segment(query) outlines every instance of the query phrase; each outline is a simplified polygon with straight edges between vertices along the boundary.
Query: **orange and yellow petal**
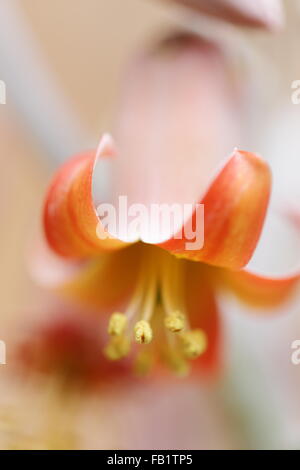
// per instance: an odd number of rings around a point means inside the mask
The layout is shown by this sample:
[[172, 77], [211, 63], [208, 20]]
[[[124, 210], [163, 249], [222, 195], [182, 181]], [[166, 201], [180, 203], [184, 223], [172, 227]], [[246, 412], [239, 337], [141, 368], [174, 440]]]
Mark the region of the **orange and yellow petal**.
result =
[[140, 246], [138, 243], [122, 250], [118, 250], [111, 253], [103, 254], [86, 263], [85, 268], [81, 270], [78, 274], [61, 285], [58, 289], [61, 293], [84, 304], [90, 306], [98, 312], [111, 313], [116, 310], [124, 310], [131, 298], [136, 288], [140, 272], [143, 268]]
[[231, 290], [241, 300], [251, 305], [258, 307], [270, 307], [270, 308], [278, 306], [289, 298], [300, 284], [300, 273], [280, 278], [274, 278], [266, 276], [261, 276], [246, 270], [235, 271], [227, 270], [222, 270], [219, 274], [221, 281], [225, 287]]
[[206, 351], [197, 359], [193, 361], [195, 365], [195, 371], [207, 375], [213, 376], [219, 371], [222, 365], [221, 356], [222, 344], [221, 339], [222, 335], [222, 331], [219, 311], [215, 296], [213, 287], [206, 272], [206, 268], [195, 263], [188, 263], [185, 282], [185, 297], [187, 313], [191, 329], [199, 329], [204, 332], [206, 337], [207, 347]]
[[[235, 150], [223, 168], [215, 178], [201, 202], [204, 206], [204, 244], [199, 250], [187, 249], [187, 243], [192, 242], [184, 236], [186, 230], [182, 230], [183, 237], [180, 239], [175, 237], [160, 245], [162, 247], [176, 254], [193, 260], [227, 268], [238, 269], [246, 265], [252, 256], [262, 230], [270, 196], [271, 178], [269, 167], [260, 157], [253, 153]], [[196, 219], [195, 210], [191, 226], [196, 228], [199, 223]], [[198, 229], [203, 229], [203, 222]]]
[[109, 157], [112, 152], [111, 143], [108, 137], [104, 136], [97, 151], [87, 152], [74, 157], [61, 167], [55, 175], [48, 191], [44, 207], [44, 228], [47, 240], [51, 248], [59, 255], [69, 258], [80, 258], [98, 254], [104, 251], [109, 251], [126, 246], [123, 242], [112, 238], [100, 239], [99, 234], [99, 226], [100, 222], [94, 206], [92, 194], [92, 181], [94, 168], [98, 157]]
[[35, 240], [34, 252], [30, 258], [30, 267], [31, 275], [38, 284], [52, 291], [61, 293], [65, 297], [78, 302], [96, 313], [110, 313], [121, 308], [126, 305], [136, 287], [137, 280], [142, 267], [141, 244], [134, 244], [124, 249], [98, 255], [92, 259], [77, 261], [71, 261], [55, 254], [48, 246], [43, 238]]

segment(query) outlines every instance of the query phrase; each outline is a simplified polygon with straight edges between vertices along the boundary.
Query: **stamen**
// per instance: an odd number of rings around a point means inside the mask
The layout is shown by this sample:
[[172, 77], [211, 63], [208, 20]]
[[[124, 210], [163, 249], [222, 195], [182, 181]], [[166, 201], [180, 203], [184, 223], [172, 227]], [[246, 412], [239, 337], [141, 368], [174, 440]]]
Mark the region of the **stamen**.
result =
[[121, 336], [125, 331], [128, 323], [128, 319], [127, 318], [123, 313], [116, 312], [111, 315], [109, 322], [108, 329], [108, 334], [112, 336]]
[[150, 321], [154, 310], [157, 291], [157, 274], [155, 268], [153, 264], [152, 260], [147, 257], [144, 261], [149, 264], [146, 269], [141, 273], [133, 296], [126, 310], [125, 315], [129, 321], [135, 318], [140, 313], [142, 313], [141, 320]]
[[189, 328], [187, 315], [185, 314], [184, 295], [183, 291], [184, 281], [184, 270], [185, 264], [181, 263], [172, 256], [166, 255], [163, 261], [161, 272], [162, 300], [166, 315], [164, 322], [166, 328], [170, 331], [174, 333], [182, 331], [185, 328]]
[[126, 309], [125, 314], [126, 318], [130, 321], [135, 317], [136, 313], [140, 310], [143, 298], [145, 279], [144, 281], [144, 276], [140, 274], [139, 279], [136, 286], [133, 294], [129, 304]]
[[185, 326], [185, 317], [180, 311], [176, 311], [166, 316], [164, 321], [165, 325], [166, 328], [170, 331], [174, 333], [179, 332], [183, 330]]
[[[150, 347], [140, 351], [135, 360], [134, 365], [135, 372], [139, 375], [146, 375], [151, 369], [158, 355], [162, 357], [171, 370], [179, 376], [186, 376], [189, 372], [191, 365], [187, 359], [195, 359], [205, 352], [207, 348], [207, 336], [202, 329], [191, 330], [184, 300], [185, 270], [186, 264], [161, 251], [158, 259], [152, 256], [153, 251], [148, 251], [146, 255], [141, 270], [138, 274], [138, 281], [134, 289], [131, 299], [124, 313], [114, 312], [109, 320], [108, 331], [111, 338], [105, 349], [106, 356], [112, 360], [117, 360], [125, 357], [129, 352], [132, 339], [141, 344], [150, 344], [153, 339], [153, 332], [152, 327], [158, 328], [158, 338]], [[163, 340], [165, 335], [166, 345]]]
[[192, 330], [184, 332], [180, 335], [181, 344], [182, 348], [182, 352], [185, 357], [189, 359], [195, 359], [205, 352], [207, 348], [207, 339], [206, 335], [203, 330], [199, 329], [194, 329], [196, 330]]
[[135, 341], [141, 344], [148, 344], [152, 341], [153, 335], [152, 329], [150, 324], [148, 321], [144, 320], [140, 320], [135, 324], [134, 329]]
[[141, 319], [135, 324], [134, 329], [134, 333], [135, 341], [141, 344], [148, 344], [152, 341], [153, 337], [153, 333], [152, 328], [150, 324], [150, 320], [153, 314], [155, 309], [155, 305], [157, 297], [157, 278], [155, 266], [150, 258], [149, 263], [149, 267], [148, 274], [145, 279], [146, 283], [144, 288], [144, 292], [146, 292], [144, 300], [141, 306]]
[[130, 348], [130, 343], [129, 339], [125, 336], [113, 336], [104, 351], [104, 353], [108, 359], [113, 360], [117, 360], [125, 357], [129, 354]]
[[146, 282], [145, 289], [146, 293], [143, 305], [142, 306], [142, 319], [148, 324], [154, 312], [157, 295], [157, 275], [152, 263], [150, 260], [150, 265], [148, 277], [146, 278]]

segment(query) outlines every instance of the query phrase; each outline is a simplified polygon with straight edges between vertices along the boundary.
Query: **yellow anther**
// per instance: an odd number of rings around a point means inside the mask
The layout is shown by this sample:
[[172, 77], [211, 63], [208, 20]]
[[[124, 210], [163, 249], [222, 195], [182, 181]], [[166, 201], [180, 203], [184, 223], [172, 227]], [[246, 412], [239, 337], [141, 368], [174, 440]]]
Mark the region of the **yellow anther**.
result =
[[123, 358], [127, 356], [130, 350], [130, 342], [128, 338], [124, 336], [116, 336], [114, 337], [113, 337], [105, 348], [104, 353], [108, 359], [113, 360], [117, 360]]
[[152, 329], [149, 322], [145, 320], [140, 320], [135, 324], [134, 329], [135, 341], [141, 344], [148, 344], [152, 341], [153, 335]]
[[119, 336], [123, 334], [127, 326], [128, 321], [126, 316], [122, 313], [117, 312], [112, 314], [109, 321], [108, 330], [109, 335], [114, 336]]
[[180, 312], [176, 311], [166, 316], [164, 322], [167, 329], [172, 332], [181, 332], [185, 325], [185, 319], [184, 315]]
[[182, 351], [185, 357], [189, 359], [194, 359], [198, 357], [206, 351], [207, 345], [207, 339], [206, 335], [203, 330], [199, 329], [194, 329], [196, 330], [192, 330], [185, 332], [183, 332], [180, 336], [181, 343], [182, 347]]

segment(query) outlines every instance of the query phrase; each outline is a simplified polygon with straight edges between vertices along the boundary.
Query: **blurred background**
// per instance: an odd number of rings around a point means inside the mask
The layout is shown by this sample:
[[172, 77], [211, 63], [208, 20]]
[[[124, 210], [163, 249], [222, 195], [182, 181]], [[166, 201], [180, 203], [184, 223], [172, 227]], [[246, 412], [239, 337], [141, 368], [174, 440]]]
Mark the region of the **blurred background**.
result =
[[[0, 274], [1, 295], [0, 310], [0, 338], [7, 344], [7, 365], [0, 365], [0, 448], [86, 448], [215, 449], [300, 448], [300, 367], [291, 364], [291, 343], [300, 337], [300, 298], [296, 295], [273, 315], [247, 309], [228, 297], [220, 300], [223, 312], [225, 370], [217, 382], [207, 384], [196, 381], [129, 382], [120, 387], [102, 388], [87, 399], [86, 395], [74, 396], [68, 407], [57, 398], [55, 384], [39, 387], [33, 380], [20, 387], [10, 362], [14, 346], [34, 324], [68, 307], [36, 285], [29, 275], [30, 254], [34, 248], [35, 234], [40, 223], [41, 206], [46, 188], [53, 170], [72, 153], [95, 147], [102, 132], [110, 130], [123, 69], [134, 52], [151, 39], [171, 29], [183, 27], [211, 36], [224, 36], [224, 41], [232, 45], [238, 68], [250, 71], [241, 73], [241, 85], [247, 84], [246, 133], [239, 144], [260, 153], [274, 165], [274, 184], [280, 178], [277, 190], [295, 203], [299, 200], [299, 149], [300, 107], [291, 103], [291, 82], [300, 78], [300, 64], [298, 59], [300, 12], [297, 0], [285, 2], [286, 28], [277, 34], [221, 26], [179, 8], [153, 0], [51, 0], [0, 0], [0, 79], [6, 83], [6, 104], [0, 105], [0, 213], [1, 217]], [[295, 258], [294, 245], [274, 246], [273, 256]], [[59, 428], [64, 430], [61, 438], [53, 438]]]

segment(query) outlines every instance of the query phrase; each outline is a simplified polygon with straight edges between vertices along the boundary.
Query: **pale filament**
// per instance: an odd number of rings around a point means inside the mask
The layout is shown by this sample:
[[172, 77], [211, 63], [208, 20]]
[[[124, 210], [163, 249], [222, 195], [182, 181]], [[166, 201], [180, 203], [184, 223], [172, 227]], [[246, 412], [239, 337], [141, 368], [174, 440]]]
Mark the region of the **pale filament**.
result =
[[161, 286], [162, 302], [166, 316], [178, 311], [181, 312], [185, 317], [186, 328], [189, 328], [184, 301], [184, 295], [183, 291], [184, 281], [184, 265], [181, 263], [173, 256], [165, 255], [161, 264], [161, 277], [160, 275]]
[[150, 320], [154, 311], [157, 296], [158, 278], [155, 267], [154, 263], [149, 259], [146, 260], [148, 265], [146, 270], [147, 271], [139, 274], [139, 280], [135, 289], [134, 293], [128, 306], [125, 312], [125, 314], [129, 321], [133, 320], [136, 321], [138, 315], [139, 319], [142, 319], [147, 321], [151, 321]]

